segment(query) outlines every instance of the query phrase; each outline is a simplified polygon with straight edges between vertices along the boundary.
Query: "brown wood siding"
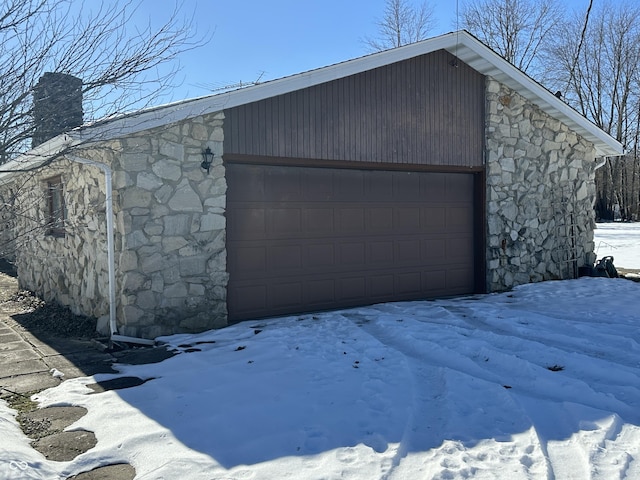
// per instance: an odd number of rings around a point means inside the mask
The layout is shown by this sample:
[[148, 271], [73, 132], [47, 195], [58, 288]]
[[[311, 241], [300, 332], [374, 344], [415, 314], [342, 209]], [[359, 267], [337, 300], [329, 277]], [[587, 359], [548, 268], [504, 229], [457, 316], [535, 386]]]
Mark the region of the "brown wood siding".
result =
[[226, 110], [224, 152], [230, 154], [362, 162], [460, 167], [479, 167], [483, 165], [484, 126], [484, 77], [459, 60], [457, 68], [451, 65], [452, 56], [443, 50], [305, 89]]

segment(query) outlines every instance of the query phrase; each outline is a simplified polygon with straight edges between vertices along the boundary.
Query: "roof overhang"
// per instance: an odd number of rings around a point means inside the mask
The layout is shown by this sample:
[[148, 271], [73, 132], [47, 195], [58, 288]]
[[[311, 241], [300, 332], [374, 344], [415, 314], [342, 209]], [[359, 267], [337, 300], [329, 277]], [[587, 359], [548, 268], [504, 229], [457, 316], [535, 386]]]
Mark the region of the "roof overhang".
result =
[[17, 175], [34, 170], [45, 164], [55, 157], [66, 151], [79, 141], [74, 139], [68, 134], [61, 134], [41, 144], [15, 159], [0, 165], [0, 179], [4, 180], [8, 180]]
[[232, 91], [167, 105], [115, 120], [87, 129], [86, 134], [99, 137], [104, 135], [111, 137], [110, 132], [122, 134], [155, 127], [192, 117], [224, 110], [328, 82], [440, 50], [446, 50], [483, 75], [489, 76], [512, 89], [539, 107], [549, 115], [559, 120], [595, 146], [597, 156], [618, 156], [625, 152], [621, 144], [548, 90], [490, 49], [467, 31], [458, 31], [401, 47], [384, 51], [325, 67]]
[[[401, 47], [372, 54], [359, 58], [228, 92], [177, 102], [98, 122], [71, 131], [65, 137], [81, 143], [113, 139], [145, 130], [166, 125], [193, 117], [217, 112], [321, 84], [440, 50], [445, 50], [483, 75], [489, 76], [512, 89], [553, 117], [559, 120], [594, 145], [597, 157], [624, 155], [624, 146], [548, 90], [494, 52], [466, 31], [458, 31]], [[54, 152], [60, 145], [60, 138], [56, 137], [15, 161], [23, 165], [38, 161], [44, 151]], [[9, 164], [0, 166], [1, 171], [10, 169]], [[39, 153], [32, 153], [40, 148]]]
[[449, 42], [455, 37], [459, 36], [460, 40], [444, 48], [477, 71], [496, 80], [517, 92], [552, 117], [559, 120], [588, 141], [594, 144], [597, 157], [610, 156], [619, 156], [624, 154], [624, 146], [581, 114], [557, 97], [544, 87], [483, 44], [466, 31], [445, 35], [442, 39], [446, 37]]

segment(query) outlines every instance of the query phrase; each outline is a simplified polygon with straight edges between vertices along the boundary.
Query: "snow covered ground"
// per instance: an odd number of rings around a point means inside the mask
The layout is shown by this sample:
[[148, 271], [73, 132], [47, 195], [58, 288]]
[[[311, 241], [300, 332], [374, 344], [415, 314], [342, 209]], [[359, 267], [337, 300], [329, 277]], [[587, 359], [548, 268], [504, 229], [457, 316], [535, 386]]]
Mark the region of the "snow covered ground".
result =
[[157, 365], [121, 366], [121, 374], [151, 379], [139, 387], [91, 395], [85, 384], [118, 376], [107, 375], [69, 380], [36, 396], [41, 405], [79, 405], [88, 408], [88, 414], [71, 427], [92, 430], [98, 439], [97, 447], [69, 462], [50, 462], [32, 449], [14, 420], [14, 413], [0, 401], [0, 478], [59, 479], [111, 463], [131, 462], [139, 479], [345, 479], [350, 480], [393, 479], [640, 479], [640, 284], [621, 279], [584, 278], [577, 280], [526, 285], [507, 293], [434, 301], [398, 303], [242, 323], [228, 328], [196, 335], [177, 335], [163, 339], [182, 353]]
[[595, 245], [595, 251], [599, 259], [605, 256], [613, 256], [615, 266], [630, 269], [640, 269], [640, 222], [632, 223], [617, 223], [598, 223], [596, 228], [594, 237]]

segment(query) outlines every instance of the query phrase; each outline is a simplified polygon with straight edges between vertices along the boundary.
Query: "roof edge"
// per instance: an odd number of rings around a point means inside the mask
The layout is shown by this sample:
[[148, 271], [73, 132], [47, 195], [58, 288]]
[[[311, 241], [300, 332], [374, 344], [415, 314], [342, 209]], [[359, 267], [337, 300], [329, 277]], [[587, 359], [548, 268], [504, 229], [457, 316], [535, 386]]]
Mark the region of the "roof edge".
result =
[[173, 123], [189, 118], [209, 114], [335, 80], [440, 50], [445, 50], [482, 74], [491, 77], [513, 89], [538, 106], [549, 115], [563, 122], [571, 129], [593, 143], [598, 157], [625, 155], [623, 145], [537, 82], [488, 47], [467, 31], [463, 30], [445, 34], [415, 43], [349, 60], [335, 64], [227, 92], [167, 104], [78, 128], [54, 138], [31, 150], [18, 158], [0, 166], [0, 179], [10, 174], [2, 171], [31, 168], [57, 154], [71, 144], [88, 143], [108, 140]]
[[[596, 148], [597, 156], [619, 156], [625, 154], [624, 146], [618, 141], [603, 130], [568, 104], [556, 96], [548, 89], [506, 60], [467, 31], [462, 31], [449, 34], [461, 37], [459, 41], [454, 45], [444, 48], [454, 55], [460, 52], [461, 45], [470, 50], [497, 69], [505, 74], [512, 81], [506, 81], [502, 78], [495, 78], [500, 82], [506, 84], [520, 94], [530, 92], [530, 95], [523, 96], [537, 105], [548, 114], [562, 121], [579, 134], [581, 129], [585, 131], [583, 136], [592, 142]], [[488, 68], [477, 68], [470, 62], [471, 67], [486, 75], [494, 77]], [[462, 60], [466, 62], [463, 55]]]
[[445, 50], [469, 65], [480, 73], [492, 77], [516, 90], [549, 114], [557, 118], [595, 145], [598, 156], [616, 156], [624, 154], [624, 148], [619, 142], [537, 82], [488, 47], [467, 31], [462, 30], [445, 34], [415, 43], [371, 54], [332, 65], [231, 91], [170, 104], [130, 115], [78, 131], [78, 136], [97, 140], [112, 138], [201, 115], [207, 114], [314, 86], [440, 50]]

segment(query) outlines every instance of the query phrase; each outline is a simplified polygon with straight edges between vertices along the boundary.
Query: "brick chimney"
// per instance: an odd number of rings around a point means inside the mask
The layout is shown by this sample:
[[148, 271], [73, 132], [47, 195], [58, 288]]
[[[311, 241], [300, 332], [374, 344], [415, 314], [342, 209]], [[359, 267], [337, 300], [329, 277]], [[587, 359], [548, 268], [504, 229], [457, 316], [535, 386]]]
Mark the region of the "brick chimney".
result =
[[69, 74], [47, 72], [40, 79], [33, 92], [34, 98], [33, 112], [35, 129], [32, 139], [32, 148], [60, 134], [83, 124], [82, 94], [82, 80]]

